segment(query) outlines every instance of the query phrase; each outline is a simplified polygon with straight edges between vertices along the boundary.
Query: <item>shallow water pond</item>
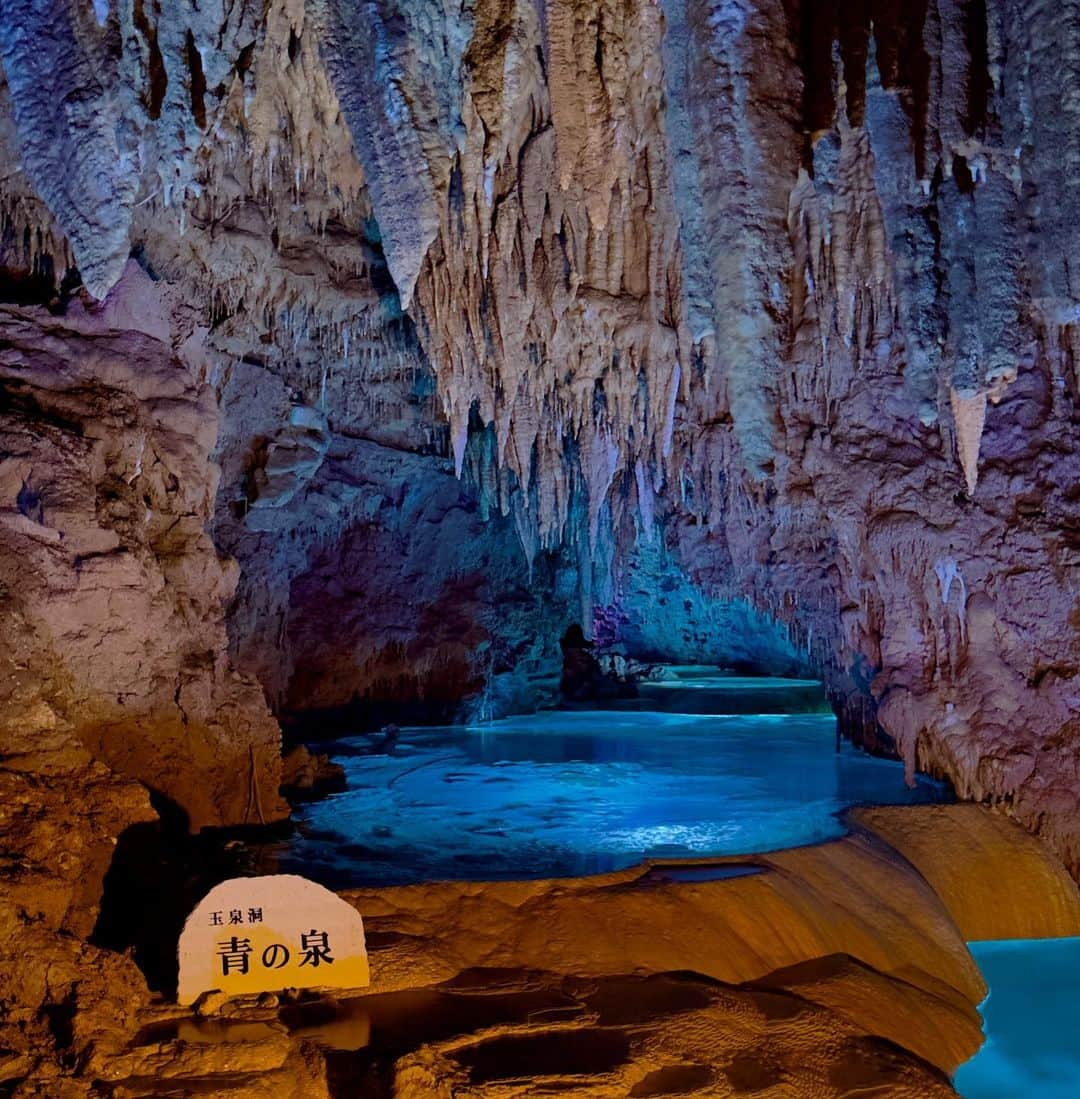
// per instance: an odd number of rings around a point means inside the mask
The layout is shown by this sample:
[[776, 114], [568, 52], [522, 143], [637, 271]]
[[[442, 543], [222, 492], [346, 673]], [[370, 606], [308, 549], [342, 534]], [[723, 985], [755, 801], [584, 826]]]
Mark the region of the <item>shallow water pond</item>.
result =
[[1080, 1093], [1080, 938], [993, 941], [970, 944], [970, 949], [987, 982], [989, 993], [981, 1008], [987, 1039], [980, 1051], [956, 1072], [955, 1087], [964, 1099], [1001, 1099], [1006, 1096], [1036, 1099], [1075, 1099]]
[[832, 710], [820, 682], [816, 680], [722, 674], [717, 669], [703, 666], [669, 666], [662, 678], [643, 680], [636, 684], [636, 697], [609, 701], [605, 707], [622, 711], [645, 711], [687, 714], [784, 714], [807, 713], [831, 714]]
[[300, 829], [280, 857], [280, 870], [303, 873], [336, 888], [447, 879], [483, 880], [577, 875], [625, 868], [647, 858], [724, 855], [777, 849], [827, 839], [845, 832], [836, 814], [856, 804], [908, 804], [948, 800], [947, 787], [921, 777], [909, 790], [899, 763], [872, 758], [845, 743], [836, 749], [835, 718], [830, 714], [756, 715], [693, 715], [649, 712], [557, 711], [504, 720], [477, 727], [407, 728], [389, 745], [367, 737], [346, 738], [328, 746], [347, 772], [348, 790], [307, 806], [299, 813]]

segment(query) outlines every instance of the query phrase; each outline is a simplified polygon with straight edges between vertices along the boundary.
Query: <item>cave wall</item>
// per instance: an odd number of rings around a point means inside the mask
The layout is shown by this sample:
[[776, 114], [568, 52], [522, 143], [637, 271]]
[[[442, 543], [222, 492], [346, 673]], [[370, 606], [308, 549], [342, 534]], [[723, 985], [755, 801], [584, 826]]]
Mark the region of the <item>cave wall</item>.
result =
[[[296, 394], [267, 366], [240, 362], [231, 370], [222, 394], [224, 429], [218, 440], [224, 469], [214, 527], [216, 542], [242, 565], [229, 623], [236, 666], [260, 679], [276, 712], [297, 719], [306, 711], [337, 710], [336, 721], [364, 727], [390, 720], [449, 721], [519, 712], [557, 701], [561, 657], [557, 639], [576, 609], [577, 566], [554, 553], [542, 555], [530, 569], [511, 519], [485, 511], [476, 487], [459, 479], [433, 432], [431, 372], [388, 372], [378, 425], [348, 419], [330, 397], [331, 416], [294, 402]], [[309, 733], [326, 728], [325, 714], [302, 724]]]
[[616, 652], [644, 662], [715, 665], [749, 674], [775, 676], [795, 676], [816, 674], [805, 649], [798, 645], [790, 625], [769, 612], [758, 608], [749, 596], [718, 598], [715, 589], [691, 579], [693, 555], [673, 539], [671, 547], [658, 541], [640, 545], [619, 569], [613, 581], [610, 600], [595, 607], [593, 614], [593, 639], [601, 651]]
[[255, 678], [238, 675], [228, 662], [225, 616], [238, 576], [236, 562], [219, 557], [206, 529], [215, 496], [217, 468], [210, 459], [217, 426], [213, 392], [172, 349], [169, 317], [160, 290], [133, 261], [99, 307], [74, 305], [59, 317], [39, 306], [4, 306], [0, 323], [0, 395], [5, 413], [0, 424], [0, 642], [5, 672], [0, 690], [0, 735], [9, 769], [85, 751], [121, 775], [142, 781], [186, 812], [191, 827], [275, 819], [286, 809], [277, 794], [281, 737]]
[[[229, 659], [286, 705], [295, 670], [321, 702], [351, 694], [330, 685], [347, 671], [358, 693], [398, 672], [372, 649], [371, 637], [398, 626], [410, 661], [432, 669], [483, 645], [530, 663], [513, 640], [529, 614], [499, 616], [506, 593], [585, 622], [635, 588], [632, 546], [655, 546], [711, 600], [754, 607], [819, 667], [852, 735], [952, 778], [961, 794], [996, 802], [1047, 837], [1076, 870], [1080, 791], [1076, 443], [1079, 291], [1071, 265], [1080, 233], [1080, 24], [1076, 0], [860, 0], [482, 1], [472, 6], [322, 0], [182, 6], [3, 0], [1, 134], [4, 267], [18, 285], [59, 284], [62, 301], [102, 298], [135, 257], [191, 316], [183, 352], [212, 390], [222, 418], [214, 457], [223, 470], [212, 527], [219, 548], [240, 562], [240, 583], [228, 609]], [[470, 608], [460, 622], [431, 626], [395, 600], [425, 558], [448, 572], [417, 584], [417, 603]], [[340, 649], [318, 635], [318, 609], [348, 589]], [[387, 559], [394, 565], [374, 588], [348, 574]], [[443, 526], [465, 548], [447, 553], [433, 531]], [[43, 96], [42, 73], [60, 74]]]
[[[821, 665], [852, 731], [890, 737], [907, 764], [950, 776], [960, 795], [994, 802], [1044, 834], [1076, 870], [1080, 748], [1076, 710], [1078, 680], [1076, 437], [1076, 291], [1068, 271], [1075, 229], [1060, 225], [1061, 210], [1076, 208], [1077, 188], [1061, 172], [1076, 150], [1078, 28], [1073, 8], [992, 3], [963, 5], [867, 6], [861, 29], [854, 29], [843, 11], [804, 7], [799, 17], [805, 144], [800, 166], [790, 167], [786, 202], [765, 207], [786, 219], [789, 252], [783, 368], [771, 382], [770, 473], [751, 488], [730, 482], [741, 417], [731, 404], [732, 425], [713, 425], [690, 445], [708, 463], [724, 455], [719, 525], [743, 585], [787, 622]], [[704, 573], [715, 568], [710, 536], [684, 518], [672, 536]], [[785, 108], [765, 101], [772, 135]]]

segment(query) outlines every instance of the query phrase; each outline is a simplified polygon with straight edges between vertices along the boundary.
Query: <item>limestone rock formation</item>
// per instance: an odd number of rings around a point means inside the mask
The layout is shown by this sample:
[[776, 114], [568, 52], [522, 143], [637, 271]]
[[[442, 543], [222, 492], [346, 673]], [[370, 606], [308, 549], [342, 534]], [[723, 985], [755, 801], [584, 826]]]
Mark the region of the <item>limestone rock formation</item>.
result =
[[118, 90], [117, 41], [95, 6], [77, 1], [46, 5], [35, 0], [9, 0], [0, 9], [0, 54], [10, 95], [10, 111], [17, 137], [18, 159], [36, 193], [42, 198], [68, 240], [86, 286], [100, 300], [120, 277], [130, 250], [129, 230], [138, 183], [137, 156], [129, 119], [128, 89]]
[[[1044, 849], [1036, 846], [1021, 827], [974, 805], [931, 807], [915, 813], [903, 807], [882, 807], [852, 810], [850, 817], [857, 827], [868, 829], [902, 854], [934, 888], [967, 941], [1071, 937], [1080, 929], [1080, 893], [1060, 862]], [[999, 886], [1004, 879], [1017, 883], [1005, 894]]]
[[[144, 792], [73, 752], [66, 758], [87, 797], [108, 803], [85, 847], [38, 846], [88, 815], [88, 802], [62, 798], [63, 782], [34, 783], [0, 770], [6, 828], [21, 866], [0, 883], [0, 1000], [5, 1006], [0, 1081], [16, 1096], [142, 1096], [188, 1092], [238, 1097], [319, 1097], [370, 1085], [417, 1095], [514, 1095], [546, 1087], [583, 1096], [649, 1095], [665, 1081], [686, 1095], [752, 1095], [781, 1087], [794, 1094], [833, 1097], [871, 1089], [901, 1097], [956, 1096], [947, 1077], [982, 1041], [977, 1005], [987, 990], [964, 943], [974, 917], [987, 935], [1080, 930], [1080, 897], [1068, 876], [1026, 831], [979, 806], [916, 807], [859, 814], [864, 831], [837, 841], [776, 853], [690, 864], [663, 862], [596, 877], [555, 881], [442, 883], [350, 892], [345, 898], [363, 914], [373, 979], [367, 994], [333, 1003], [290, 993], [232, 998], [209, 994], [192, 1013], [150, 995], [130, 959], [80, 941], [97, 906], [80, 895], [99, 873], [92, 856], [104, 839], [151, 816]], [[966, 854], [946, 879], [940, 875], [942, 839]], [[1011, 899], [1005, 907], [971, 905], [991, 884]], [[1053, 912], [1048, 923], [1043, 892], [1026, 888], [1032, 879], [1051, 885]], [[676, 870], [720, 871], [679, 881]]]
[[0, 1060], [0, 1085], [11, 1089], [23, 1078], [33, 1081], [24, 1094], [67, 1094], [58, 1042], [49, 1022], [61, 1010], [68, 1021], [70, 1046], [81, 1053], [95, 1041], [107, 1047], [111, 1038], [123, 1045], [147, 999], [144, 981], [132, 959], [88, 944], [99, 912], [103, 881], [121, 834], [156, 819], [145, 788], [133, 781], [119, 778], [91, 756], [77, 739], [54, 726], [44, 737], [40, 729], [29, 730], [20, 756], [6, 755], [0, 773], [0, 832], [3, 836], [0, 891], [0, 1015], [4, 1052]]
[[236, 674], [226, 659], [225, 611], [238, 578], [235, 564], [219, 559], [206, 530], [216, 490], [216, 468], [210, 460], [217, 426], [210, 389], [173, 351], [156, 289], [136, 266], [114, 288], [100, 307], [71, 307], [62, 319], [39, 308], [3, 306], [0, 381], [6, 412], [0, 431], [0, 572], [5, 670], [0, 718], [5, 756], [45, 756], [55, 738], [74, 734], [96, 758], [122, 775], [139, 780], [184, 810], [192, 827], [280, 817], [284, 807], [277, 797], [281, 738], [256, 682]]
[[[961, 796], [994, 804], [1039, 833], [1080, 873], [1080, 494], [1080, 326], [1080, 0], [867, 2], [851, 17], [818, 0], [481, 1], [471, 6], [337, 0], [154, 4], [126, 0], [0, 1], [0, 328], [4, 657], [5, 730], [72, 729], [100, 760], [180, 801], [196, 824], [275, 816], [277, 729], [268, 709], [363, 700], [402, 675], [414, 696], [451, 678], [467, 685], [451, 703], [534, 701], [558, 673], [557, 639], [567, 627], [617, 624], [635, 598], [635, 545], [661, 556], [672, 583], [776, 623], [777, 640], [822, 673], [849, 736], [952, 780]], [[395, 624], [394, 651], [374, 641]]]

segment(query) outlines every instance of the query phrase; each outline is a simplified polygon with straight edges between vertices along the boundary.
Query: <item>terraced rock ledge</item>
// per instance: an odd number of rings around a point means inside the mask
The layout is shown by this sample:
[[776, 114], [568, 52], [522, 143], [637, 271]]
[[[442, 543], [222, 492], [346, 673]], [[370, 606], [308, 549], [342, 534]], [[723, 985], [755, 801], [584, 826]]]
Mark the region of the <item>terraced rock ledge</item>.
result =
[[[886, 1094], [911, 1099], [954, 1095], [949, 1076], [981, 1046], [978, 1006], [986, 989], [964, 942], [969, 939], [1080, 935], [1080, 897], [1072, 878], [1041, 843], [1008, 819], [980, 807], [960, 805], [853, 810], [850, 836], [823, 844], [740, 858], [656, 863], [598, 877], [524, 882], [431, 884], [344, 893], [365, 918], [372, 964], [371, 989], [347, 1000], [309, 994], [227, 1002], [211, 995], [192, 1014], [151, 993], [132, 959], [90, 945], [81, 938], [96, 916], [79, 891], [82, 878], [57, 867], [45, 892], [39, 875], [5, 888], [2, 945], [5, 1001], [16, 991], [36, 1009], [5, 1020], [1, 1072], [11, 1096], [224, 1097], [501, 1097], [552, 1094], [596, 1097]], [[62, 947], [42, 950], [47, 937]]]

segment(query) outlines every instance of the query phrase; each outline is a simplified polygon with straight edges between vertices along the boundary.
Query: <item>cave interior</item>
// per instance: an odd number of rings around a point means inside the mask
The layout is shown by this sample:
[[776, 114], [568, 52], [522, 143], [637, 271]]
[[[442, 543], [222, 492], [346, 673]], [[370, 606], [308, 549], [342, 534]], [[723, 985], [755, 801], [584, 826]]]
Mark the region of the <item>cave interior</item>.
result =
[[[1067, 1027], [1080, 998], [1080, 0], [0, 0], [0, 1096], [20, 1099], [595, 1096], [1070, 1097], [1080, 1093], [1080, 1061]], [[226, 882], [307, 877], [362, 917], [367, 987], [274, 985], [255, 995], [209, 986], [186, 1004], [181, 943], [196, 907]]]

